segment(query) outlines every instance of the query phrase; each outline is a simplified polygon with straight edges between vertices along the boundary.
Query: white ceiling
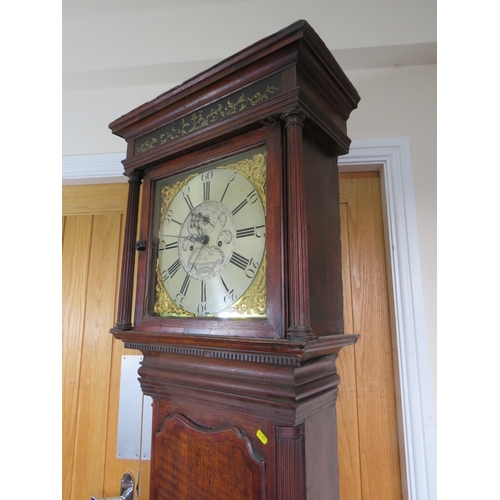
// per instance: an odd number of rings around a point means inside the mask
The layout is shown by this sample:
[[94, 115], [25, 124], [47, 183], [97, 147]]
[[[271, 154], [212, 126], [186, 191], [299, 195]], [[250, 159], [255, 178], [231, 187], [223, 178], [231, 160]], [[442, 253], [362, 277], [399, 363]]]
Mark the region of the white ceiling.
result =
[[63, 0], [62, 7], [62, 11], [63, 21], [104, 16], [109, 15], [117, 15], [137, 12], [142, 11], [155, 11], [176, 9], [219, 4], [227, 4], [248, 1], [246, 0], [146, 0]]
[[187, 79], [252, 43], [281, 29], [299, 19], [306, 19], [326, 43], [344, 70], [351, 70], [436, 63], [436, 0], [413, 2], [396, 0], [279, 0], [119, 0], [62, 0], [63, 24], [63, 92], [165, 84], [166, 89]]

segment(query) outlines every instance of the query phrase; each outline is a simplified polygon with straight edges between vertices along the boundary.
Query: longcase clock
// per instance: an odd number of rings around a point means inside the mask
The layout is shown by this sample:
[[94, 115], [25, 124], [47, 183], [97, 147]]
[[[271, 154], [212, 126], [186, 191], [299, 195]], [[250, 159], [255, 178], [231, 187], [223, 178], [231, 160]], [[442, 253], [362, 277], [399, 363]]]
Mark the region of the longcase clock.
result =
[[344, 334], [342, 292], [337, 157], [349, 151], [346, 122], [360, 97], [319, 37], [305, 21], [299, 21], [111, 122], [111, 131], [127, 141], [127, 156], [122, 164], [130, 182], [117, 323], [110, 331], [128, 347], [141, 350], [144, 356], [139, 375], [142, 390], [153, 398], [151, 500], [338, 499], [338, 483], [335, 403], [340, 379], [334, 364], [340, 349], [356, 342], [357, 336]]

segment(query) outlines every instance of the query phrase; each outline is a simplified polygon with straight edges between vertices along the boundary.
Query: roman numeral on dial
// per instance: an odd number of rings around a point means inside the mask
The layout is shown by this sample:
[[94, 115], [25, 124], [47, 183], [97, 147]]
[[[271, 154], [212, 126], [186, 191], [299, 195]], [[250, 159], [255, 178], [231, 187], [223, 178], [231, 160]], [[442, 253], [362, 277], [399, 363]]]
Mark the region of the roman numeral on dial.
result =
[[250, 261], [236, 252], [235, 251], [231, 257], [230, 262], [234, 265], [245, 271]]
[[230, 290], [226, 284], [221, 274], [220, 278], [223, 285], [226, 291], [226, 293], [224, 296], [224, 304], [227, 306], [233, 304], [238, 298], [237, 294], [234, 293], [234, 288]]
[[208, 314], [210, 313], [209, 308], [209, 304], [207, 301], [207, 295], [206, 282], [202, 280], [200, 283], [201, 289], [201, 299], [197, 306], [197, 313], [201, 315], [202, 314]]
[[168, 273], [169, 277], [173, 277], [179, 269], [181, 266], [181, 264], [180, 259], [177, 259], [168, 269]]
[[174, 242], [169, 244], [165, 244], [163, 247], [159, 248], [160, 251], [164, 250], [175, 249], [178, 247], [178, 242], [176, 241]]
[[[265, 227], [264, 225], [260, 225], [260, 226], [246, 228], [237, 230], [236, 233], [236, 237], [239, 238], [254, 236], [256, 236], [256, 230], [261, 229]], [[258, 232], [261, 233], [263, 232]]]
[[227, 191], [230, 184], [229, 182], [228, 182], [224, 191], [220, 200], [221, 204], [225, 196]]
[[246, 228], [237, 230], [236, 233], [236, 237], [239, 238], [254, 236], [255, 232], [255, 228], [253, 227], [249, 227], [251, 228]]
[[180, 290], [180, 293], [184, 296], [186, 296], [189, 286], [191, 278], [191, 276], [190, 275], [186, 275]]
[[232, 214], [234, 215], [249, 203], [254, 204], [259, 198], [257, 192], [253, 189], [246, 197], [238, 206], [233, 209]]
[[227, 293], [228, 291], [229, 293], [229, 289], [226, 284], [221, 274], [220, 277], [220, 278], [223, 285]]
[[194, 210], [192, 209], [194, 208], [189, 195], [185, 195], [184, 199], [186, 203], [187, 204], [190, 211]]
[[234, 215], [242, 209], [248, 202], [247, 198], [246, 200], [245, 198], [238, 206], [233, 209], [232, 214], [233, 215]]
[[210, 200], [210, 181], [207, 181], [203, 183], [203, 200], [206, 201]]
[[201, 281], [201, 302], [203, 303], [207, 301], [206, 296], [206, 283], [205, 281]]

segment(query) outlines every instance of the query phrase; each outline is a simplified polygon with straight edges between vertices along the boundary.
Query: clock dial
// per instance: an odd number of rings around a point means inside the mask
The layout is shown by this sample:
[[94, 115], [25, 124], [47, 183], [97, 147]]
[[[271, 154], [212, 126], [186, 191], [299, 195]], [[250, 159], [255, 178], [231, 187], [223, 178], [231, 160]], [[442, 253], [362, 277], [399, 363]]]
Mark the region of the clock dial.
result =
[[168, 186], [176, 192], [163, 206], [164, 216], [160, 222], [158, 242], [158, 262], [157, 269], [160, 285], [168, 295], [170, 306], [161, 315], [168, 315], [171, 311], [182, 316], [182, 311], [197, 316], [223, 316], [235, 306], [244, 296], [256, 279], [265, 259], [265, 244], [266, 224], [264, 204], [259, 193], [259, 186], [255, 186], [246, 176], [234, 169], [236, 164], [202, 170], [198, 173], [189, 175], [174, 186]]

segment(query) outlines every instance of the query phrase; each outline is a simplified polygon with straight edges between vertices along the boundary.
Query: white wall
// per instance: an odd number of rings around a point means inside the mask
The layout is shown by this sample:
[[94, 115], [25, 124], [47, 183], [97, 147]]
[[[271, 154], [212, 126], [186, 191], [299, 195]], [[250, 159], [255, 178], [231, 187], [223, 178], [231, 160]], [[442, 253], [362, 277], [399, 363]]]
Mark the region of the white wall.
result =
[[148, 69], [153, 66], [201, 61], [219, 60], [228, 56], [300, 19], [306, 19], [331, 50], [409, 45], [436, 42], [436, 0], [420, 0], [416, 2], [395, 0], [277, 0], [143, 0], [136, 2], [125, 0], [87, 0], [83, 2], [63, 0], [63, 70], [65, 74], [107, 70]]

